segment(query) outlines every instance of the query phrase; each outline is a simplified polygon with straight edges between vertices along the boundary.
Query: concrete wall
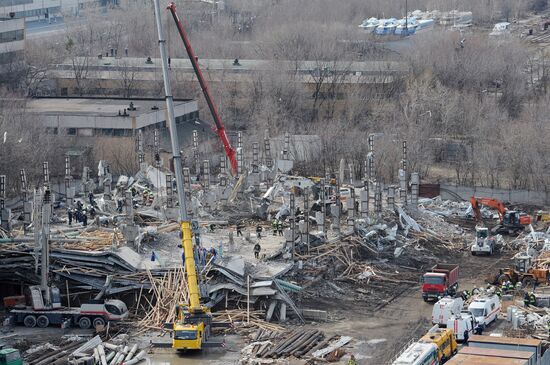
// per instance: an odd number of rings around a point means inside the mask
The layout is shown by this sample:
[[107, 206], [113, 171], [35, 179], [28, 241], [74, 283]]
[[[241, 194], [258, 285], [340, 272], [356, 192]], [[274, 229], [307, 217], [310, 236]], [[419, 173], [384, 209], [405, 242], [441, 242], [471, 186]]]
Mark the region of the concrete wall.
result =
[[459, 197], [467, 201], [471, 196], [482, 197], [486, 197], [498, 199], [504, 202], [516, 204], [543, 205], [550, 205], [550, 194], [546, 192], [542, 191], [517, 190], [511, 189], [501, 189], [481, 187], [474, 187], [460, 186], [448, 184], [441, 184], [440, 188], [441, 192], [441, 199], [458, 200]]

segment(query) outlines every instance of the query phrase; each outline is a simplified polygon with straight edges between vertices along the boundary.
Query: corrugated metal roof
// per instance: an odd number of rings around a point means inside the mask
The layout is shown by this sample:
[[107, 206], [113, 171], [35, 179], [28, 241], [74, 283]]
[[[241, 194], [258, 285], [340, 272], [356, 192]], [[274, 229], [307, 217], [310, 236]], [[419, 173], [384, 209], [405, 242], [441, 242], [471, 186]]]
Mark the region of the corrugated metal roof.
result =
[[524, 359], [529, 359], [537, 355], [533, 352], [498, 349], [486, 348], [467, 346], [462, 348], [459, 353], [464, 354], [484, 356], [495, 357], [507, 358]]
[[507, 344], [512, 345], [535, 346], [540, 346], [542, 341], [528, 338], [521, 338], [501, 337], [478, 335], [473, 335], [470, 339], [470, 343], [476, 342], [483, 343], [488, 343]]

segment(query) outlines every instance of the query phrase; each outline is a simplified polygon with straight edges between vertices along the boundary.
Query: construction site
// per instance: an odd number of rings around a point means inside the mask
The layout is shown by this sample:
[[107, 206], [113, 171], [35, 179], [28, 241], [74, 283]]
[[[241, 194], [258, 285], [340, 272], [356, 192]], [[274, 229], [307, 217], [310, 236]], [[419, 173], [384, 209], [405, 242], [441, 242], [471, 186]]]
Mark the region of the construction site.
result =
[[[417, 52], [428, 38], [410, 33], [407, 23], [417, 32], [432, 19], [409, 23], [410, 7], [390, 9], [405, 13], [402, 33], [385, 51], [374, 34], [385, 34], [388, 19], [365, 18], [360, 30], [378, 27], [368, 42], [338, 39], [334, 50], [347, 49], [358, 59], [328, 59], [303, 45], [304, 39], [283, 40], [271, 56], [258, 50], [258, 59], [240, 59], [231, 51], [220, 58], [206, 46], [198, 47], [211, 58], [199, 59], [194, 43], [205, 23], [222, 24], [227, 15], [238, 32], [240, 53], [263, 43], [245, 35], [264, 18], [239, 10], [237, 2], [208, 2], [182, 7], [153, 0], [143, 24], [157, 49], [144, 57], [115, 47], [93, 56], [72, 51], [87, 41], [67, 30], [64, 59], [24, 70], [25, 96], [8, 88], [0, 90], [0, 311], [0, 365], [265, 364], [294, 365], [333, 364], [454, 365], [550, 365], [550, 208], [547, 135], [550, 112], [546, 93], [549, 67], [546, 61], [549, 10], [535, 1], [531, 7], [489, 12], [490, 17], [452, 10], [437, 15], [446, 33], [431, 39], [433, 50], [451, 39], [447, 69], [464, 73], [451, 76], [440, 68], [436, 54]], [[487, 42], [488, 23], [513, 17], [511, 39]], [[493, 62], [504, 71], [489, 70], [491, 61], [469, 64], [482, 47], [503, 57]], [[529, 44], [528, 64], [508, 66], [522, 55], [505, 52], [521, 42]], [[185, 17], [198, 6], [205, 6], [207, 16], [187, 27]], [[415, 60], [391, 55], [403, 46], [415, 48]], [[285, 44], [299, 44], [297, 55], [283, 48]], [[109, 35], [91, 26], [81, 33]], [[499, 38], [510, 29], [497, 22]]]

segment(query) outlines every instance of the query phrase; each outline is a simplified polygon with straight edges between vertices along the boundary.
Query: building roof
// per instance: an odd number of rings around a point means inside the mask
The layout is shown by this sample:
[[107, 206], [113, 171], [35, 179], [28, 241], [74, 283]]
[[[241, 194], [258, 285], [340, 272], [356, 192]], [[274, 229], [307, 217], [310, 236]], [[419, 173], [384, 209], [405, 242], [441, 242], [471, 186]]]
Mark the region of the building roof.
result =
[[503, 344], [507, 345], [526, 346], [532, 346], [536, 347], [541, 345], [541, 341], [539, 340], [527, 338], [520, 338], [502, 337], [490, 336], [478, 335], [474, 335], [470, 337], [470, 342], [487, 343]]
[[[199, 59], [199, 65], [203, 72], [210, 71], [248, 72], [259, 71], [270, 71], [277, 69], [292, 71], [296, 71], [299, 73], [309, 73], [320, 68], [326, 68], [336, 71], [342, 71], [355, 73], [359, 72], [372, 75], [384, 73], [398, 73], [403, 74], [408, 72], [409, 68], [405, 62], [385, 61], [334, 61], [282, 61], [239, 59], [237, 65], [234, 64], [235, 59]], [[159, 58], [152, 58], [150, 64], [145, 57], [136, 58], [130, 57], [106, 57], [102, 56], [102, 58], [96, 57], [90, 57], [86, 60], [88, 67], [95, 69], [99, 68], [104, 69], [116, 69], [122, 67], [130, 67], [134, 68], [138, 67], [140, 72], [141, 70], [161, 68], [161, 63]], [[188, 58], [171, 58], [171, 69], [181, 69], [193, 71], [191, 63]], [[68, 60], [56, 66], [62, 70], [65, 66], [72, 67], [72, 63]]]
[[534, 356], [536, 356], [534, 352], [528, 351], [522, 351], [510, 350], [498, 349], [486, 348], [478, 347], [466, 346], [461, 349], [459, 353], [462, 354], [473, 355], [495, 357], [503, 358], [526, 359], [530, 359]]
[[[150, 113], [156, 110], [162, 110], [166, 109], [165, 99], [152, 99], [98, 98], [80, 98], [76, 97], [62, 98], [49, 98], [37, 98], [31, 99], [27, 102], [26, 109], [28, 112], [43, 115], [70, 115], [93, 116], [118, 116], [119, 110], [122, 114], [126, 108], [127, 112], [137, 116]], [[174, 106], [190, 102], [192, 100], [174, 100]], [[129, 111], [131, 101], [137, 110]]]
[[461, 354], [459, 353], [446, 362], [446, 365], [524, 365], [528, 363], [524, 360], [520, 359], [513, 359], [482, 356]]

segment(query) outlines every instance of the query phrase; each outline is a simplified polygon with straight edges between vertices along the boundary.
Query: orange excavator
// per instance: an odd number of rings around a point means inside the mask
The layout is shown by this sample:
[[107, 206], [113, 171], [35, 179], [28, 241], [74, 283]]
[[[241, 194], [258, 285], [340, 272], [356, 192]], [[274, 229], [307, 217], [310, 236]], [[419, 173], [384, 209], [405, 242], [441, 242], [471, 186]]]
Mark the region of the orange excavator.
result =
[[482, 206], [486, 206], [497, 210], [499, 214], [500, 224], [494, 227], [491, 231], [494, 234], [516, 234], [523, 230], [527, 226], [532, 223], [530, 215], [525, 212], [508, 210], [502, 202], [496, 199], [471, 197], [470, 202], [477, 221], [482, 222], [482, 218], [480, 208]]

